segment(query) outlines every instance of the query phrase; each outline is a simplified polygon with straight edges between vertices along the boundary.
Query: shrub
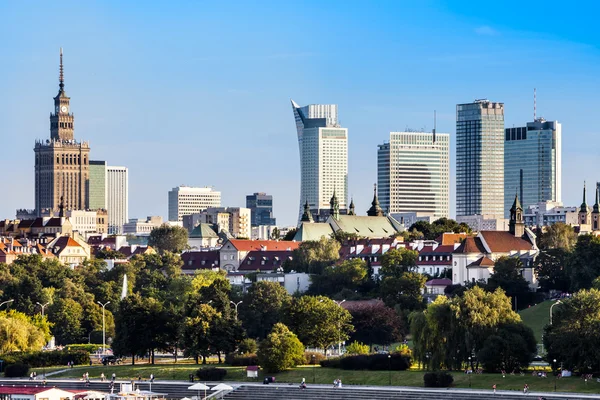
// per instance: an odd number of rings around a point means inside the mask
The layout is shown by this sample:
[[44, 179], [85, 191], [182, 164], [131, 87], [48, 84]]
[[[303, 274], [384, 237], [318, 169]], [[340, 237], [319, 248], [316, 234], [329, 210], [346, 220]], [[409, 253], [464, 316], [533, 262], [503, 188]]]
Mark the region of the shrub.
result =
[[11, 364], [7, 365], [4, 371], [4, 376], [7, 377], [25, 377], [29, 375], [30, 365], [26, 364], [18, 363], [14, 364]]
[[347, 370], [387, 370], [389, 369], [397, 371], [405, 370], [409, 368], [411, 364], [410, 358], [405, 357], [398, 353], [393, 353], [391, 354], [353, 355], [329, 359], [321, 362], [321, 366], [332, 368], [339, 368]]
[[257, 365], [259, 364], [257, 354], [252, 354], [238, 355], [233, 353], [229, 353], [225, 358], [225, 363], [231, 366], [244, 366]]
[[453, 382], [453, 376], [449, 372], [445, 371], [436, 371], [432, 372], [428, 372], [424, 374], [424, 387], [450, 387]]
[[222, 368], [207, 367], [205, 368], [201, 368], [196, 371], [196, 375], [200, 380], [207, 381], [220, 381], [224, 379], [227, 374], [227, 370]]
[[277, 372], [292, 368], [304, 362], [304, 346], [293, 332], [290, 331], [287, 326], [281, 323], [274, 324], [273, 329], [266, 339], [261, 342], [258, 351], [259, 364], [268, 372]]
[[50, 351], [28, 352], [15, 352], [6, 354], [2, 357], [6, 365], [11, 364], [28, 364], [32, 367], [35, 368], [47, 366], [65, 366], [70, 361], [77, 365], [82, 365], [89, 364], [90, 357], [88, 352], [84, 350], [64, 350], [60, 351]]
[[370, 347], [360, 342], [355, 341], [350, 344], [350, 345], [346, 346], [346, 352], [351, 355], [362, 355], [369, 354], [370, 350]]
[[96, 344], [72, 344], [65, 346], [65, 349], [69, 351], [74, 351], [79, 350], [86, 351], [89, 353], [93, 353], [102, 348], [102, 345]]
[[323, 360], [327, 360], [324, 354], [319, 352], [306, 351], [308, 352], [304, 352], [304, 363], [307, 365], [312, 365], [313, 363], [313, 355], [314, 357], [314, 363], [316, 364], [320, 364]]
[[412, 357], [412, 351], [408, 346], [407, 344], [399, 344], [394, 350], [395, 353], [398, 353], [402, 355], [403, 356], [410, 358]]
[[257, 344], [256, 340], [249, 338], [245, 339], [243, 339], [240, 343], [238, 347], [238, 352], [240, 355], [251, 354], [255, 354], [257, 350]]

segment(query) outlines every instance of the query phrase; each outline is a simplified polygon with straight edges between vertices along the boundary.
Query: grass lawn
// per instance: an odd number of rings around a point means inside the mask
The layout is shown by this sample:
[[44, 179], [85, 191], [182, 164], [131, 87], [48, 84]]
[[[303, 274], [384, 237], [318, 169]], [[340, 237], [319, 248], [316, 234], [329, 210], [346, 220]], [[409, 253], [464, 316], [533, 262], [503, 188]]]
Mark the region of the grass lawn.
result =
[[[218, 365], [228, 370], [227, 380], [261, 382], [264, 376], [276, 376], [276, 382], [299, 384], [303, 377], [309, 383], [329, 384], [339, 377], [345, 385], [363, 385], [384, 386], [389, 385], [390, 375], [388, 371], [348, 371], [336, 369], [307, 366], [302, 366], [289, 371], [273, 374], [259, 373], [259, 378], [255, 380], [246, 378], [245, 367], [231, 367]], [[114, 372], [118, 379], [136, 379], [140, 375], [146, 380], [152, 372], [158, 380], [187, 380], [189, 374], [194, 372], [201, 366], [193, 364], [167, 364], [153, 365], [141, 364], [134, 366], [129, 365], [109, 366], [76, 367], [62, 374], [54, 376], [50, 379], [63, 377], [80, 378], [85, 372], [89, 372], [90, 378], [97, 379], [103, 371], [108, 378]], [[550, 391], [554, 390], [555, 379], [551, 377], [545, 378], [533, 377], [529, 374], [522, 376], [513, 376], [509, 375], [502, 379], [502, 374], [484, 374], [480, 375], [470, 375], [471, 388], [490, 389], [494, 383], [501, 390], [522, 390], [525, 383], [529, 384], [531, 390]], [[571, 392], [600, 393], [600, 384], [593, 380], [586, 384], [580, 377], [562, 378], [556, 381], [558, 391]], [[423, 386], [423, 371], [391, 371], [391, 383], [395, 386]], [[460, 388], [469, 388], [469, 376], [459, 372], [454, 372], [454, 386]]]
[[520, 315], [525, 325], [529, 326], [533, 330], [536, 339], [538, 343], [541, 343], [543, 331], [545, 325], [549, 324], [549, 317], [550, 307], [556, 300], [548, 300], [531, 307], [523, 310], [519, 312]]

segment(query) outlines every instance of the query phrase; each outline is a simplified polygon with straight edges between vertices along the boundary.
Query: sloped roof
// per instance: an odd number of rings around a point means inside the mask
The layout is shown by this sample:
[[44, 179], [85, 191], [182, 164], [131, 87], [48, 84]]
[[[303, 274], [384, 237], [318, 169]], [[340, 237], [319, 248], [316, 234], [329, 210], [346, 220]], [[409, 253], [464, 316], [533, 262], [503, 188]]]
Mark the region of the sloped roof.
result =
[[513, 251], [525, 251], [534, 249], [532, 243], [527, 239], [516, 237], [508, 231], [481, 231], [480, 234], [484, 239], [486, 243], [492, 252], [496, 252], [507, 253]]
[[494, 261], [489, 258], [485, 256], [484, 256], [468, 265], [467, 264], [467, 268], [472, 267], [486, 267], [484, 268], [492, 267], [495, 265]]
[[428, 286], [447, 286], [452, 284], [452, 280], [447, 278], [442, 278], [440, 279], [432, 279], [426, 282], [425, 285]]
[[19, 226], [20, 229], [24, 229], [29, 228], [34, 224], [35, 220], [36, 219], [32, 219], [28, 220], [24, 220], [20, 221]]
[[67, 247], [83, 247], [72, 238], [68, 236], [62, 236], [58, 238], [57, 238], [55, 242], [52, 244], [52, 250], [55, 254], [58, 252], [62, 251]]
[[[0, 394], [5, 395], [34, 395], [55, 389], [57, 389], [52, 387], [48, 387], [18, 386], [6, 386], [0, 385]], [[58, 390], [65, 391], [60, 389]], [[72, 391], [67, 391], [70, 392]]]
[[372, 238], [383, 238], [398, 234], [398, 231], [387, 216], [378, 217], [347, 215], [340, 215], [337, 219], [329, 218], [328, 222], [336, 225], [341, 231], [352, 234], [353, 233], [363, 237]]
[[317, 241], [324, 237], [329, 238], [334, 232], [330, 224], [326, 223], [318, 223], [302, 222], [295, 235], [293, 240], [298, 242], [305, 241]]
[[52, 217], [46, 222], [45, 227], [61, 227], [63, 224], [64, 223], [63, 218], [59, 217]]
[[238, 269], [240, 271], [254, 271], [258, 270], [265, 271], [272, 271], [282, 266], [285, 260], [292, 258], [292, 251], [280, 250], [276, 251], [250, 251], [240, 265]]
[[181, 254], [181, 258], [183, 262], [182, 270], [210, 269], [219, 267], [219, 251], [215, 250], [209, 251], [188, 251]]
[[471, 253], [485, 253], [486, 250], [482, 243], [480, 238], [476, 237], [467, 237], [461, 244], [453, 253], [464, 253], [462, 254]]
[[436, 238], [436, 243], [437, 242], [441, 245], [452, 245], [456, 243], [459, 243], [464, 239], [469, 236], [468, 234], [464, 233], [442, 233], [441, 235]]
[[190, 238], [218, 238], [218, 236], [209, 224], [203, 223], [201, 223], [193, 229], [189, 235]]
[[298, 248], [300, 244], [299, 242], [291, 241], [260, 240], [252, 240], [230, 239], [229, 242], [239, 251], [254, 251], [264, 249], [268, 251], [289, 250], [287, 249], [294, 250]]
[[129, 258], [135, 255], [142, 255], [147, 253], [152, 254], [156, 253], [154, 249], [150, 246], [136, 246], [133, 252], [132, 251], [132, 246], [121, 246], [118, 250], [118, 252], [122, 253], [125, 257]]

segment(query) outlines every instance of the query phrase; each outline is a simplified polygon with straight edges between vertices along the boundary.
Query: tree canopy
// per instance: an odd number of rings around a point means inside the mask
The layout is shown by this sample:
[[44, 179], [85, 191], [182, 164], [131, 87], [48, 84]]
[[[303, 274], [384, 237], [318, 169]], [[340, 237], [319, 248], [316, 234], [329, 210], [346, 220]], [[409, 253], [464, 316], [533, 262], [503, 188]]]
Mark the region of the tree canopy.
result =
[[239, 316], [247, 332], [247, 335], [252, 338], [264, 339], [276, 323], [281, 322], [283, 318], [283, 310], [291, 300], [291, 296], [287, 292], [279, 283], [265, 281], [261, 281], [252, 284], [243, 298], [243, 302], [239, 306]]
[[260, 343], [257, 355], [261, 366], [268, 372], [278, 372], [292, 368], [304, 362], [304, 346], [295, 334], [288, 329], [288, 327], [281, 323], [278, 323], [273, 326], [271, 333]]
[[164, 224], [152, 230], [148, 239], [148, 244], [162, 253], [163, 252], [167, 251], [175, 253], [179, 253], [187, 248], [188, 234], [187, 230], [185, 228], [177, 226], [169, 226], [168, 224]]

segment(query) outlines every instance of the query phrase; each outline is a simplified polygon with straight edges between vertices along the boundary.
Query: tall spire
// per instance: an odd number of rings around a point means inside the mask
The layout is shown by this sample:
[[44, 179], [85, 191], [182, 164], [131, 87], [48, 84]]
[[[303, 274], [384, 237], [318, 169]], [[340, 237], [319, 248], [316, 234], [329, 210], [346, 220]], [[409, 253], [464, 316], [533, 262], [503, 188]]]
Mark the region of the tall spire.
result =
[[586, 194], [586, 182], [584, 181], [583, 195], [583, 199], [581, 207], [583, 210], [583, 208], [587, 209]]
[[600, 194], [599, 192], [600, 190], [597, 184], [596, 186], [596, 192], [595, 203], [593, 207], [593, 212], [596, 213], [600, 213]]
[[310, 208], [310, 206], [308, 200], [307, 198], [304, 207], [304, 212], [301, 218], [301, 222], [307, 222], [311, 223], [314, 222]]
[[353, 197], [351, 200], [351, 202], [349, 206], [349, 210], [348, 215], [356, 215], [355, 212], [355, 206], [353, 201]]
[[378, 185], [374, 184], [374, 195], [371, 208], [367, 211], [367, 215], [370, 216], [384, 216], [383, 211], [380, 206], [377, 195], [377, 186]]
[[332, 197], [330, 201], [330, 214], [335, 220], [339, 219], [339, 202], [336, 195], [335, 186], [334, 189]]
[[61, 46], [60, 51], [60, 58], [59, 77], [59, 84], [60, 92], [64, 92], [64, 78], [63, 59], [63, 50]]

